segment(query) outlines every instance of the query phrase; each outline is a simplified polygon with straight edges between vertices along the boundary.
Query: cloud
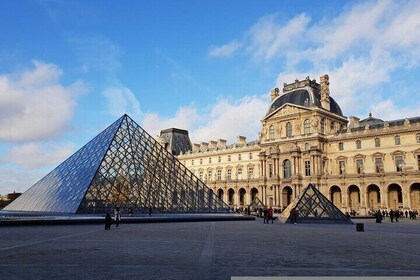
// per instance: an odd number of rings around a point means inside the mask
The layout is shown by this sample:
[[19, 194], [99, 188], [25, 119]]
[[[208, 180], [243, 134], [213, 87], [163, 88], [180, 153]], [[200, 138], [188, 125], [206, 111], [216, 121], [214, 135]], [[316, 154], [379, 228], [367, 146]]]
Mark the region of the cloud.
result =
[[420, 102], [416, 100], [414, 106], [410, 107], [397, 107], [394, 103], [394, 101], [390, 99], [386, 99], [376, 104], [370, 106], [370, 110], [375, 117], [381, 118], [385, 120], [391, 120], [400, 119], [418, 116], [420, 115]]
[[33, 169], [41, 167], [48, 165], [55, 165], [61, 162], [67, 158], [73, 153], [74, 149], [73, 144], [68, 144], [42, 145], [38, 143], [26, 143], [28, 144], [17, 145], [11, 148], [11, 150], [3, 157], [2, 161], [13, 164], [26, 169]]
[[211, 48], [208, 55], [211, 57], [230, 57], [241, 47], [241, 43], [239, 43], [239, 42], [235, 40], [231, 42], [220, 46], [215, 46], [211, 47]]
[[175, 116], [167, 118], [161, 116], [155, 113], [150, 113], [144, 114], [142, 121], [142, 126], [150, 135], [154, 137], [160, 134], [160, 131], [167, 128], [172, 128], [189, 129], [193, 128], [195, 124], [199, 119], [198, 113], [196, 108], [192, 107], [181, 107], [176, 112]]
[[62, 70], [55, 65], [33, 60], [34, 68], [17, 73], [0, 75], [0, 139], [11, 142], [20, 142], [47, 139], [58, 135], [67, 129], [71, 120], [76, 103], [76, 98], [86, 90], [83, 84], [78, 81], [66, 87], [61, 84], [59, 79], [62, 74]]
[[133, 116], [138, 116], [138, 117], [142, 115], [140, 104], [136, 97], [130, 89], [126, 87], [122, 86], [120, 87], [114, 87], [106, 88], [103, 92], [103, 94], [106, 99], [108, 107], [108, 111], [114, 116], [119, 117], [126, 113]]
[[289, 48], [297, 43], [297, 42], [304, 32], [311, 18], [304, 14], [300, 14], [285, 24], [279, 24], [275, 22], [276, 16], [272, 15], [261, 18], [248, 32], [246, 39], [248, 45], [245, 49], [254, 57], [258, 59], [261, 58], [265, 60], [269, 60], [275, 57], [285, 49]]
[[14, 191], [19, 192], [23, 192], [27, 190], [31, 186], [45, 175], [45, 173], [38, 171], [30, 170], [26, 170], [22, 169], [18, 170], [14, 168], [0, 168], [0, 194], [6, 194]]
[[256, 140], [258, 137], [258, 133], [261, 129], [260, 119], [264, 116], [268, 108], [269, 102], [267, 95], [263, 96], [246, 96], [234, 102], [230, 102], [226, 99], [221, 99], [210, 109], [210, 113], [202, 116], [205, 117], [204, 123], [193, 128], [190, 132], [190, 136], [192, 140], [197, 142], [215, 140], [222, 138], [226, 139], [231, 142], [236, 142], [236, 137], [239, 135], [245, 136], [249, 138], [249, 140]]

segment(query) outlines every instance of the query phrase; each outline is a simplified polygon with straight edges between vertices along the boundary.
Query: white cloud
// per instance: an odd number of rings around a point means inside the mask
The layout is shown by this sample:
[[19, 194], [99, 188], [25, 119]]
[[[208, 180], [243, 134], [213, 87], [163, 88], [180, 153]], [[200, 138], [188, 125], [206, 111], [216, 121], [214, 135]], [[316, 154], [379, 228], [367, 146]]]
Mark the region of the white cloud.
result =
[[297, 43], [302, 36], [311, 18], [304, 14], [300, 14], [285, 24], [277, 24], [275, 21], [276, 17], [272, 15], [261, 18], [249, 31], [247, 37], [249, 41], [246, 50], [251, 53], [254, 57], [269, 60], [275, 57], [286, 48], [289, 48]]
[[211, 57], [230, 57], [241, 47], [241, 43], [239, 43], [239, 42], [235, 40], [231, 42], [220, 46], [213, 46], [210, 50], [208, 55]]
[[19, 192], [23, 192], [33, 185], [36, 181], [40, 179], [44, 176], [43, 172], [39, 172], [31, 170], [25, 170], [23, 169], [17, 170], [13, 168], [0, 168], [0, 194], [3, 195], [14, 191]]
[[28, 144], [17, 145], [11, 148], [11, 149], [4, 157], [2, 161], [13, 164], [28, 169], [33, 169], [48, 165], [55, 165], [61, 162], [67, 158], [73, 153], [74, 149], [73, 144], [68, 144], [42, 145], [38, 143], [26, 143]]
[[44, 63], [39, 61], [33, 61], [34, 69], [26, 70], [20, 73], [6, 74], [0, 75], [0, 139], [13, 142], [16, 141], [29, 141], [49, 138], [57, 135], [66, 130], [72, 117], [74, 108], [76, 104], [76, 99], [79, 94], [85, 92], [85, 88], [81, 82], [76, 82], [68, 87], [61, 85], [59, 79], [63, 72], [56, 65]]
[[267, 95], [262, 96], [246, 96], [235, 102], [229, 102], [228, 100], [224, 99], [219, 100], [210, 110], [209, 115], [202, 111], [201, 120], [202, 122], [191, 129], [190, 136], [193, 142], [197, 142], [215, 140], [222, 138], [226, 139], [230, 142], [236, 143], [236, 137], [240, 135], [248, 137], [248, 140], [255, 140], [259, 137], [257, 133], [261, 130], [261, 125], [260, 121], [268, 109], [269, 99]]
[[177, 111], [174, 117], [165, 118], [155, 113], [148, 113], [143, 116], [142, 126], [151, 136], [155, 137], [160, 134], [160, 131], [164, 129], [169, 128], [191, 129], [198, 120], [199, 118], [198, 113], [196, 108], [192, 107], [180, 107]]
[[385, 120], [391, 120], [400, 119], [418, 116], [420, 115], [420, 102], [417, 100], [414, 101], [413, 107], [408, 107], [402, 108], [395, 105], [394, 101], [390, 99], [386, 99], [376, 104], [370, 106], [370, 110], [375, 118], [376, 117], [381, 118]]
[[108, 107], [108, 111], [114, 116], [119, 117], [126, 113], [134, 117], [135, 116], [139, 117], [142, 114], [140, 104], [136, 97], [130, 89], [122, 86], [123, 87], [111, 87], [104, 90], [103, 94], [106, 99]]

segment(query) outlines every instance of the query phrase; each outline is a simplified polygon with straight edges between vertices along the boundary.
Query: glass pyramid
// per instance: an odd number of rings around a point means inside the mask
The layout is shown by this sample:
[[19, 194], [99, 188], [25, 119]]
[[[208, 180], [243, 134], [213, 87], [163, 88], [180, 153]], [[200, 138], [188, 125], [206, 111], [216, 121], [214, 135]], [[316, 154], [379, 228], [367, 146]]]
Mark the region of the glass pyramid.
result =
[[28, 190], [3, 210], [12, 211], [29, 211], [63, 213], [103, 214], [111, 211], [117, 206], [126, 214], [129, 208], [135, 213], [146, 213], [151, 206], [154, 213], [192, 213], [229, 212], [229, 207], [221, 200], [202, 182], [128, 116], [124, 115]]
[[304, 190], [280, 215], [282, 221], [286, 223], [290, 223], [291, 217], [292, 209], [296, 209], [295, 216], [297, 213], [297, 223], [338, 223], [353, 224], [353, 222], [347, 217], [329, 200], [312, 184], [309, 184]]

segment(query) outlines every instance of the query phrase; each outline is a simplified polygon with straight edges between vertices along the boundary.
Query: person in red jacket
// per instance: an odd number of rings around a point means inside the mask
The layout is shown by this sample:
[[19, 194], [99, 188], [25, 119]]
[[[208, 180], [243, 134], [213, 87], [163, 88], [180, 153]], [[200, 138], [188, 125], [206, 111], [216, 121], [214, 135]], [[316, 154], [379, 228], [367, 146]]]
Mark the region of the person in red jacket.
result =
[[267, 224], [269, 220], [271, 220], [273, 224], [273, 209], [271, 208], [270, 207], [268, 211], [268, 215]]

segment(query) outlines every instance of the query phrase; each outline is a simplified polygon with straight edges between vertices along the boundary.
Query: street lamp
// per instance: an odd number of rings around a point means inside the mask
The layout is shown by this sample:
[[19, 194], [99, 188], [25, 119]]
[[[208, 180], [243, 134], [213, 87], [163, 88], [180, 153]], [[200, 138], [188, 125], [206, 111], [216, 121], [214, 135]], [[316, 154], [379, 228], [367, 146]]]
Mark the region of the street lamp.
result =
[[371, 209], [373, 212], [373, 199], [371, 199]]
[[397, 210], [396, 201], [396, 199], [394, 199], [394, 202], [395, 210]]

